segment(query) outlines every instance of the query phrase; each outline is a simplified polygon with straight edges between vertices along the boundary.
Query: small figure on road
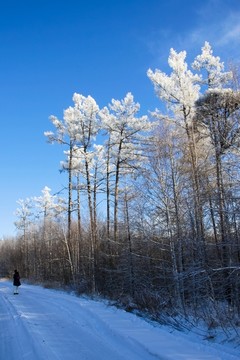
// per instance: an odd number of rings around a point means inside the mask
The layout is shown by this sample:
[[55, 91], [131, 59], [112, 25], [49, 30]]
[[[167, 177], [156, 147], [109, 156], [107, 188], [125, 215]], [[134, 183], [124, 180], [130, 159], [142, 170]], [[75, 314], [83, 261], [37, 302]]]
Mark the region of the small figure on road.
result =
[[19, 294], [18, 289], [19, 286], [21, 285], [19, 272], [16, 270], [14, 270], [13, 278], [14, 294], [14, 295]]

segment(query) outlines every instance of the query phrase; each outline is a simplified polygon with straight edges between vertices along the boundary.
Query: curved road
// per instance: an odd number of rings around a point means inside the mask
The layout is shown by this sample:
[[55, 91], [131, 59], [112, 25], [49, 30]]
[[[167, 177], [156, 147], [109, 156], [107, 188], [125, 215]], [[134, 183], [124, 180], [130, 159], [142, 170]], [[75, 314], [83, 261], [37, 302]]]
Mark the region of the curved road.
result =
[[11, 282], [4, 280], [0, 280], [0, 360], [157, 360], [235, 360], [240, 359], [233, 354], [217, 351], [209, 346], [205, 346], [199, 343], [194, 343], [179, 335], [173, 334], [152, 325], [136, 316], [106, 305], [102, 302], [77, 297], [63, 292], [41, 288], [43, 287], [22, 284], [19, 295], [13, 295], [13, 288]]

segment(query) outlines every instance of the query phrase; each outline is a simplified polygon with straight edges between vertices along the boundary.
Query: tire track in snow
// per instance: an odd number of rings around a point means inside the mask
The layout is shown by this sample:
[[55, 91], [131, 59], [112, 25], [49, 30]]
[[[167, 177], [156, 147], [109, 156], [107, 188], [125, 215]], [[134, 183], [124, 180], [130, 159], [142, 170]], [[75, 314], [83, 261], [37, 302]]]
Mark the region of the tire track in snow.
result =
[[[38, 357], [39, 351], [39, 345], [36, 339], [34, 339], [28, 326], [28, 325], [17, 308], [18, 304], [18, 298], [13, 295], [6, 295], [6, 291], [1, 291], [0, 302], [0, 311], [2, 326], [1, 325], [0, 357], [1, 359], [12, 360], [22, 359], [27, 360], [43, 360], [44, 355], [46, 360], [47, 358], [41, 348], [40, 355], [42, 356]], [[7, 353], [7, 359], [5, 358]]]
[[[8, 343], [9, 347], [13, 345], [16, 349], [9, 352], [10, 356], [7, 360], [101, 360], [105, 359], [122, 360], [152, 360], [161, 359], [157, 356], [153, 356], [140, 344], [112, 329], [108, 325], [98, 314], [88, 309], [89, 302], [67, 294], [55, 291], [51, 291], [35, 286], [22, 286], [20, 295], [14, 297], [11, 293], [11, 285], [6, 283], [5, 291], [1, 287], [0, 290], [2, 295], [2, 306], [5, 310], [5, 314], [7, 319], [4, 325], [6, 330], [9, 334], [15, 330], [15, 338]], [[3, 347], [2, 354], [7, 350]]]

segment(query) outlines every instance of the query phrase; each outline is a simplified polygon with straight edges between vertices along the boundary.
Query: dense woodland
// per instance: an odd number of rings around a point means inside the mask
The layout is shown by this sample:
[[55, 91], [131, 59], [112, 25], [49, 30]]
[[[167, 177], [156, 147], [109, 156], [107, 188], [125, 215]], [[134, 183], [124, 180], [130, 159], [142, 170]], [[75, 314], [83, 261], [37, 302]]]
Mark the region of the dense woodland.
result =
[[16, 213], [18, 234], [16, 238], [6, 239], [0, 242], [0, 269], [2, 275], [11, 275], [13, 269], [18, 268], [22, 276], [34, 281], [72, 286], [79, 293], [97, 294], [118, 301], [128, 307], [146, 311], [161, 320], [164, 314], [172, 316], [194, 316], [207, 322], [209, 327], [230, 325], [237, 328], [240, 314], [240, 158], [240, 106], [239, 73], [236, 66], [229, 66], [230, 71], [225, 71], [223, 63], [213, 53], [211, 46], [206, 42], [192, 64], [187, 64], [185, 50], [178, 53], [171, 48], [168, 60], [169, 68], [168, 74], [157, 69], [148, 71], [147, 75], [152, 83], [159, 101], [159, 109], [146, 115], [141, 115], [140, 106], [129, 92], [123, 100], [114, 100], [107, 106], [100, 109], [93, 97], [74, 94], [73, 105], [66, 109], [61, 120], [51, 115], [52, 130], [45, 133], [48, 141], [62, 147], [63, 155], [61, 170], [67, 174], [65, 188], [53, 195], [46, 185], [41, 196], [19, 200]]

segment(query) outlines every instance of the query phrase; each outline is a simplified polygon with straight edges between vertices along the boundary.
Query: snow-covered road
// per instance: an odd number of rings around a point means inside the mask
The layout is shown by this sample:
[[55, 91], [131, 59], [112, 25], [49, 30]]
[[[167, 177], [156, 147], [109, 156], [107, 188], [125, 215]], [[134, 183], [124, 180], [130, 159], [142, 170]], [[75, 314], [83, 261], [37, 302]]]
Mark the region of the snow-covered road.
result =
[[20, 289], [20, 294], [14, 296], [11, 282], [4, 280], [0, 280], [0, 360], [154, 360], [158, 359], [165, 360], [239, 360], [238, 350], [219, 346], [212, 346], [175, 332], [171, 333], [160, 327], [156, 327], [132, 314], [107, 306], [101, 302], [80, 298], [63, 292], [46, 289], [38, 286], [22, 285]]

